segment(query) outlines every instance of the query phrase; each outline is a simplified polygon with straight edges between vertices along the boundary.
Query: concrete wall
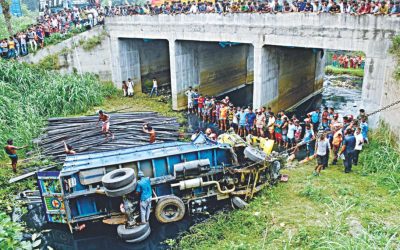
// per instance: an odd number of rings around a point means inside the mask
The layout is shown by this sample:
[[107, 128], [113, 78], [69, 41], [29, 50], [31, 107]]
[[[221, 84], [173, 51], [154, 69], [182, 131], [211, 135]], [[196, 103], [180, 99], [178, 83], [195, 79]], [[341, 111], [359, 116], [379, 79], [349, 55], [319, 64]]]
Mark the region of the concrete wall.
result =
[[[396, 101], [400, 100], [400, 81], [396, 81], [392, 76], [394, 69], [395, 68], [387, 65], [395, 65], [396, 61], [390, 54], [386, 61], [386, 65], [384, 65], [386, 69], [385, 78], [382, 85], [383, 93], [381, 101], [381, 105], [384, 106], [388, 105]], [[383, 121], [388, 124], [392, 131], [396, 134], [399, 139], [400, 137], [400, 104], [398, 104], [389, 109], [382, 111], [380, 116]]]
[[300, 101], [322, 88], [324, 71], [323, 62], [322, 51], [318, 50], [298, 48], [288, 48], [273, 46], [265, 46], [256, 50], [258, 54], [253, 55], [256, 57], [261, 57], [261, 68], [255, 69], [261, 72], [255, 81], [254, 98], [255, 107], [269, 106], [276, 110], [286, 109], [296, 104]]
[[27, 56], [19, 58], [19, 61], [30, 63], [37, 63], [41, 60], [50, 55], [59, 54], [60, 72], [67, 73], [73, 72], [75, 69], [79, 72], [88, 72], [96, 74], [103, 80], [112, 80], [112, 72], [110, 68], [111, 63], [110, 54], [110, 41], [108, 36], [104, 36], [101, 44], [89, 51], [85, 51], [80, 45], [80, 40], [85, 40], [91, 37], [101, 35], [104, 31], [103, 27], [96, 27], [91, 30], [84, 32], [62, 42], [58, 44], [45, 47], [46, 48], [40, 50], [35, 54], [32, 53]]
[[[172, 88], [173, 98], [173, 109], [181, 109], [187, 106], [187, 99], [184, 94], [190, 85], [191, 86], [198, 89], [203, 95], [216, 96], [223, 93], [231, 91], [236, 88], [247, 83], [252, 80], [252, 76], [248, 76], [249, 60], [250, 45], [244, 44], [223, 48], [217, 43], [194, 42], [188, 41], [169, 41], [173, 44], [174, 54], [171, 53], [172, 60], [175, 64], [176, 84], [176, 89]], [[252, 68], [249, 74], [252, 75]]]

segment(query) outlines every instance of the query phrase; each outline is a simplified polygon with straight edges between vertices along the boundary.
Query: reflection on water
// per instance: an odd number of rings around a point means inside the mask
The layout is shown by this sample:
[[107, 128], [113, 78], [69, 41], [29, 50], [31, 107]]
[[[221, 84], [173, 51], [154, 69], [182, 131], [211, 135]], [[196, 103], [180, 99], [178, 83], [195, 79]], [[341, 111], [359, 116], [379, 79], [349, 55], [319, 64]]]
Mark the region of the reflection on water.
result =
[[[52, 225], [52, 230], [44, 235], [44, 240], [47, 245], [57, 249], [65, 250], [80, 249], [107, 249], [111, 250], [116, 249], [164, 249], [169, 247], [162, 243], [168, 239], [174, 239], [187, 230], [196, 223], [205, 219], [207, 217], [194, 217], [186, 216], [182, 221], [170, 224], [159, 224], [153, 216], [150, 220], [152, 232], [149, 238], [142, 243], [129, 244], [122, 242], [118, 237], [116, 230], [116, 226], [105, 225], [100, 222], [96, 223], [88, 223], [86, 229], [82, 232], [71, 234], [66, 225]], [[336, 111], [342, 114], [356, 114], [360, 108], [361, 100], [361, 89], [362, 79], [345, 77], [327, 76], [324, 82], [324, 88], [322, 94], [315, 97], [298, 107], [296, 111], [299, 117], [304, 117], [305, 114], [318, 106], [334, 107]], [[39, 207], [30, 210], [24, 219], [29, 227], [36, 228], [41, 227], [41, 222], [45, 216]], [[211, 126], [216, 131], [218, 131], [216, 126], [212, 124], [207, 124], [200, 121], [193, 115], [188, 117], [189, 129], [193, 131]]]

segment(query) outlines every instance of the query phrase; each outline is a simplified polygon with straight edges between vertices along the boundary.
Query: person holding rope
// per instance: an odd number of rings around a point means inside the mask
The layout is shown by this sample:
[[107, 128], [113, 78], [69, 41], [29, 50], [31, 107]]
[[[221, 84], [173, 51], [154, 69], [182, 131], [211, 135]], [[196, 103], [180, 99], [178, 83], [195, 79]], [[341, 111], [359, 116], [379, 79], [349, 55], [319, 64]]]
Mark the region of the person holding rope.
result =
[[11, 139], [7, 140], [7, 144], [4, 148], [6, 153], [9, 157], [11, 159], [11, 163], [14, 174], [15, 173], [17, 172], [17, 167], [18, 159], [17, 150], [23, 149], [27, 147], [27, 145], [22, 147], [17, 147], [13, 145], [13, 141], [14, 140]]

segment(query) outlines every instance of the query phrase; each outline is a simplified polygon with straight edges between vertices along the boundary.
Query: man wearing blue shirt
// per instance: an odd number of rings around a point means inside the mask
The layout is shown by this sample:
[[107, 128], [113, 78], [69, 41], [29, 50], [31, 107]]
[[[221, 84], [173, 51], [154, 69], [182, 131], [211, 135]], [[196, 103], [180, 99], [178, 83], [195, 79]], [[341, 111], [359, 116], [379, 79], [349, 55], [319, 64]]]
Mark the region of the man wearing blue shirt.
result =
[[246, 128], [247, 134], [252, 134], [254, 127], [254, 122], [256, 118], [256, 114], [252, 112], [252, 108], [249, 108], [249, 112], [247, 113], [245, 117], [246, 121]]
[[311, 119], [311, 123], [313, 126], [313, 130], [316, 131], [318, 130], [320, 119], [320, 110], [318, 107], [315, 111], [308, 113], [308, 117]]
[[145, 224], [148, 223], [150, 214], [151, 204], [152, 193], [151, 184], [149, 177], [144, 177], [143, 171], [139, 171], [138, 174], [139, 180], [137, 184], [136, 191], [138, 193], [140, 193], [140, 208], [141, 220], [141, 224]]
[[350, 128], [349, 127], [346, 131], [346, 134], [344, 138], [343, 145], [341, 151], [339, 155], [340, 155], [344, 153], [345, 160], [344, 158], [345, 173], [347, 173], [351, 172], [352, 167], [352, 163], [354, 155], [354, 152], [356, 144], [356, 139], [353, 134], [353, 130]]

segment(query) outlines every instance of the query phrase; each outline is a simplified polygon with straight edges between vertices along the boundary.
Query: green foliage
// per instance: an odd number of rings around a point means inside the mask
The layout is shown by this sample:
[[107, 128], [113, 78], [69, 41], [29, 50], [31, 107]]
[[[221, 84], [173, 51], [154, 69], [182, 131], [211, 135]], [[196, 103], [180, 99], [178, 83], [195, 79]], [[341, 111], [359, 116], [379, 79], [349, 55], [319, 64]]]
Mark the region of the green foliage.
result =
[[67, 33], [66, 34], [56, 33], [51, 34], [49, 37], [45, 37], [45, 38], [44, 42], [46, 46], [57, 44], [74, 36], [75, 35], [80, 33], [86, 31], [86, 29], [87, 28], [83, 27], [79, 29], [77, 28], [73, 28]]
[[390, 53], [394, 55], [396, 58], [397, 59], [397, 63], [396, 67], [394, 71], [394, 76], [396, 80], [400, 80], [400, 35], [396, 35], [398, 36], [394, 36], [392, 40], [392, 46], [390, 49]]
[[23, 230], [22, 226], [16, 223], [12, 222], [10, 218], [6, 213], [2, 212], [0, 212], [0, 249], [8, 250], [9, 249], [16, 249], [21, 246], [20, 240], [22, 239], [22, 230]]
[[396, 173], [400, 174], [400, 150], [399, 146], [395, 142], [395, 137], [386, 125], [382, 124], [379, 129], [373, 131], [371, 135], [374, 140], [370, 140], [370, 143], [365, 149], [360, 156], [363, 163], [363, 171], [366, 173]]
[[332, 66], [326, 66], [325, 69], [325, 73], [328, 74], [345, 74], [354, 76], [363, 77], [364, 75], [364, 69], [358, 68], [359, 69], [347, 68], [339, 68]]
[[85, 51], [90, 51], [102, 43], [102, 42], [107, 35], [107, 34], [104, 30], [101, 34], [94, 36], [91, 37], [85, 40], [80, 40], [79, 43]]
[[43, 58], [36, 64], [37, 68], [43, 69], [46, 70], [56, 70], [60, 69], [61, 66], [60, 65], [58, 54], [52, 54]]
[[[92, 106], [101, 104], [104, 99], [104, 94], [110, 94], [110, 86], [106, 87], [106, 93], [103, 92], [103, 86], [96, 77], [90, 74], [78, 75], [74, 74], [62, 75], [55, 72], [47, 71], [34, 66], [8, 61], [0, 61], [0, 102], [3, 106], [0, 110], [0, 141], [4, 144], [8, 138], [13, 138], [16, 145], [31, 144], [31, 140], [40, 134], [42, 126], [43, 128], [47, 118], [53, 116], [62, 116], [81, 113], [86, 111]], [[4, 152], [1, 151], [0, 156], [4, 156]]]

